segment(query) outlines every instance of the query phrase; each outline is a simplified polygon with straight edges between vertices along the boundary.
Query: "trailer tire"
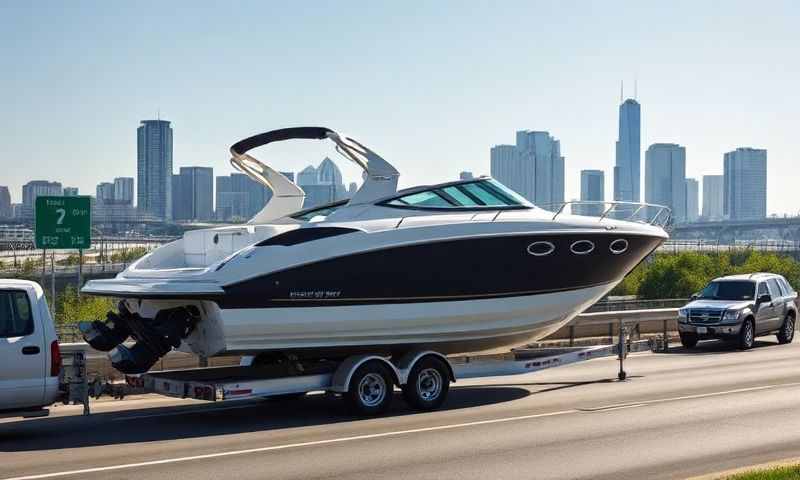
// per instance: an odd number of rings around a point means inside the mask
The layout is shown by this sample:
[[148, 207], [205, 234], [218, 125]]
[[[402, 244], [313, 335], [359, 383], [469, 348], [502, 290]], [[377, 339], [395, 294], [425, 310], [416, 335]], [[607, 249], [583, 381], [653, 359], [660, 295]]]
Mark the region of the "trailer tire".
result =
[[394, 382], [392, 374], [387, 366], [379, 361], [368, 361], [356, 369], [348, 384], [348, 389], [345, 395], [349, 409], [352, 413], [362, 416], [376, 416], [386, 412], [389, 408], [393, 399]]
[[449, 391], [450, 377], [450, 371], [444, 361], [434, 356], [425, 356], [414, 365], [402, 390], [406, 402], [414, 409], [424, 411], [430, 411], [439, 408], [446, 399]]

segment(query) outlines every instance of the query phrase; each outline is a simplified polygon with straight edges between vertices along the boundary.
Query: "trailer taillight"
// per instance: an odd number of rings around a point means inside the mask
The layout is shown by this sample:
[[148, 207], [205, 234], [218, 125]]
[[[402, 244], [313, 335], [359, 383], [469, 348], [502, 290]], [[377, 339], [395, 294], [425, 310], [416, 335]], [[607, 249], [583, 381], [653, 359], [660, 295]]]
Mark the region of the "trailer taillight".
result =
[[62, 360], [60, 352], [60, 348], [59, 344], [57, 340], [53, 340], [50, 347], [51, 362], [50, 367], [50, 376], [53, 377], [59, 376], [62, 366]]

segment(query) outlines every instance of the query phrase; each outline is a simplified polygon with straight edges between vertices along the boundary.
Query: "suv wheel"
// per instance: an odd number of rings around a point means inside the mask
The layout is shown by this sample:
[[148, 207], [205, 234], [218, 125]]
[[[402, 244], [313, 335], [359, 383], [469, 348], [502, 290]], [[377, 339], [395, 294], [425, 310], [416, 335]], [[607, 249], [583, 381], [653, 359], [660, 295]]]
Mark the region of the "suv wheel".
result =
[[692, 333], [687, 333], [681, 332], [679, 335], [682, 346], [686, 348], [694, 348], [697, 344], [699, 339], [697, 335]]
[[752, 319], [747, 319], [742, 325], [739, 335], [739, 349], [746, 350], [752, 348], [754, 344], [755, 332], [753, 321]]
[[777, 335], [778, 342], [781, 344], [791, 343], [793, 339], [795, 330], [795, 320], [793, 316], [789, 315], [785, 318], [782, 326]]

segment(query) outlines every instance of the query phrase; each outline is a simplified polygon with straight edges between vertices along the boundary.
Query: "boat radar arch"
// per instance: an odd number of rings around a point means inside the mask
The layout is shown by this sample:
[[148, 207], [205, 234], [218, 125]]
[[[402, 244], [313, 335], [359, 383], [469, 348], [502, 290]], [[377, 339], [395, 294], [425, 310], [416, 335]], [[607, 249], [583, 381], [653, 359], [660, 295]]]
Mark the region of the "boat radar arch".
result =
[[397, 191], [399, 173], [391, 164], [371, 150], [355, 140], [325, 127], [294, 127], [275, 130], [249, 137], [231, 146], [231, 163], [235, 168], [271, 190], [273, 195], [269, 202], [248, 223], [255, 224], [269, 222], [301, 210], [305, 194], [301, 188], [277, 171], [248, 154], [249, 150], [271, 143], [294, 139], [329, 139], [335, 143], [337, 152], [364, 169], [364, 182], [348, 204], [365, 204], [393, 194]]

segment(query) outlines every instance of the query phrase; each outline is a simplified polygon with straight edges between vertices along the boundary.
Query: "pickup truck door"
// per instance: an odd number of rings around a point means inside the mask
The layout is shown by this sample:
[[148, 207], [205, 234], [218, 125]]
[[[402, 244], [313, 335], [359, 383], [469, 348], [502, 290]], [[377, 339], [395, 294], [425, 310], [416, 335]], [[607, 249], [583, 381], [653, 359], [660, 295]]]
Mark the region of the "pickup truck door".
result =
[[[761, 335], [774, 329], [775, 317], [774, 298], [773, 301], [757, 303], [756, 306], [756, 315], [755, 330], [757, 335]], [[756, 299], [757, 302], [763, 295], [770, 295], [766, 280], [758, 284]]]
[[38, 305], [32, 302], [36, 297], [25, 289], [0, 289], [0, 410], [43, 406], [45, 394], [46, 354], [43, 328], [38, 320], [39, 314]]

